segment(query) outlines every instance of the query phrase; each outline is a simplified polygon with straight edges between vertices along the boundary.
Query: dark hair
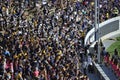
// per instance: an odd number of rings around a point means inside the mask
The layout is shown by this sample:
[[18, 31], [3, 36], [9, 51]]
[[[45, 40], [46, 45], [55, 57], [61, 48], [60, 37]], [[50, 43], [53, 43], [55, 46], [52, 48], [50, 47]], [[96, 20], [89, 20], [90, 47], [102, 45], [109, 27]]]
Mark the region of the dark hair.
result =
[[116, 55], [118, 55], [118, 52], [116, 48], [114, 51], [115, 56]]

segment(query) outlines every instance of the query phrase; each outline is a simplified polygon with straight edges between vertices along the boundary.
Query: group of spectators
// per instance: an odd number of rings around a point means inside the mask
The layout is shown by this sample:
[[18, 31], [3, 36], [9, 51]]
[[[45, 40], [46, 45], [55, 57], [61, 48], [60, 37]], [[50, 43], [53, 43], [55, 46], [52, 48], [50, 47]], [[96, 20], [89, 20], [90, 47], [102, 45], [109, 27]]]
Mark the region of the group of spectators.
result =
[[104, 59], [103, 63], [109, 68], [111, 69], [118, 79], [120, 79], [120, 62], [119, 53], [117, 49], [116, 48], [111, 56], [109, 52], [106, 52], [103, 48], [103, 52], [101, 53], [104, 53], [104, 57], [103, 55], [101, 56], [105, 58]]
[[[83, 63], [84, 59], [82, 55], [81, 54], [87, 55], [84, 46], [84, 38], [86, 33], [93, 27], [94, 27], [94, 12], [95, 14], [94, 5], [94, 0], [78, 0], [80, 1], [68, 0], [63, 0], [63, 4], [57, 0], [41, 0], [43, 1], [35, 0], [1, 0], [0, 5], [0, 29], [1, 33], [0, 34], [0, 75], [1, 79], [10, 80], [65, 80], [88, 80], [88, 78], [80, 69], [80, 65]], [[119, 0], [113, 0], [109, 1], [105, 0], [100, 0], [100, 22], [101, 22], [108, 19], [109, 18], [119, 15], [119, 9], [120, 5]]]
[[120, 60], [119, 53], [117, 49], [115, 49], [114, 51], [114, 55], [113, 53], [110, 63], [110, 67], [111, 66], [113, 71], [118, 78], [119, 80], [120, 78]]

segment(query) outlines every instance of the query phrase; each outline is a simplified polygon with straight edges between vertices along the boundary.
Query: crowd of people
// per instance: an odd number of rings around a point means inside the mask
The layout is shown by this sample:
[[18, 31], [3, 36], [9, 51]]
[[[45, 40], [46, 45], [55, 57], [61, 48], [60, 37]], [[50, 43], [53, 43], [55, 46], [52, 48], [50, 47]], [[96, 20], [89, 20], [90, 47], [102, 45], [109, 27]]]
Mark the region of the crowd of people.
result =
[[112, 70], [115, 75], [119, 80], [120, 78], [120, 60], [119, 53], [117, 49], [116, 48], [111, 56], [110, 53], [105, 51], [103, 48], [102, 53], [105, 54], [101, 56], [105, 59], [103, 59], [103, 63], [111, 70]]
[[[0, 37], [0, 76], [2, 79], [9, 80], [64, 80], [88, 80], [88, 78], [80, 69], [80, 65], [85, 61], [82, 55], [81, 54], [87, 55], [84, 46], [84, 38], [86, 34], [90, 29], [94, 27], [94, 12], [95, 14], [94, 5], [94, 0], [78, 0], [80, 1], [69, 0], [63, 1], [63, 4], [57, 0], [41, 0], [43, 1], [35, 0], [1, 0], [0, 5], [0, 32], [1, 30]], [[100, 22], [119, 15], [120, 9], [120, 5], [119, 0], [110, 0], [112, 1], [104, 0], [100, 0]]]

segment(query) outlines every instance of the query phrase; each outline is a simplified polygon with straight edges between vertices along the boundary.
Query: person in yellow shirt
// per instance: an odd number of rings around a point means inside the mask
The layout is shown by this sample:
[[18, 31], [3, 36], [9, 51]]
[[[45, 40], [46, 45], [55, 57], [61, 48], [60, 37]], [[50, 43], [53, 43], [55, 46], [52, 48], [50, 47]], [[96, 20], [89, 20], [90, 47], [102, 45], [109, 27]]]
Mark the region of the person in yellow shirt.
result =
[[109, 13], [107, 11], [106, 16], [107, 20], [109, 17]]
[[22, 73], [20, 70], [19, 73], [17, 75], [16, 80], [23, 80]]
[[117, 7], [114, 7], [113, 10], [113, 16], [116, 17], [119, 13], [119, 11]]

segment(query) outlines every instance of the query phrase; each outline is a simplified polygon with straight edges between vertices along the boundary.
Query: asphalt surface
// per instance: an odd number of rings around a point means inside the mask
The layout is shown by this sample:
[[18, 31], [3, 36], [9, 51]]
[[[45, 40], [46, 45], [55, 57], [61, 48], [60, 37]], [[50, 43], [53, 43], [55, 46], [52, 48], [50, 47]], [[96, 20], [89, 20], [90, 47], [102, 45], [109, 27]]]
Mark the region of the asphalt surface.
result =
[[88, 73], [87, 71], [87, 74], [90, 80], [100, 80], [99, 76], [97, 74], [93, 73]]
[[105, 73], [110, 79], [111, 80], [118, 80], [118, 79], [115, 75], [111, 68], [109, 66], [109, 68], [104, 65], [101, 65], [101, 67]]

